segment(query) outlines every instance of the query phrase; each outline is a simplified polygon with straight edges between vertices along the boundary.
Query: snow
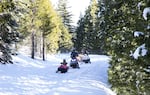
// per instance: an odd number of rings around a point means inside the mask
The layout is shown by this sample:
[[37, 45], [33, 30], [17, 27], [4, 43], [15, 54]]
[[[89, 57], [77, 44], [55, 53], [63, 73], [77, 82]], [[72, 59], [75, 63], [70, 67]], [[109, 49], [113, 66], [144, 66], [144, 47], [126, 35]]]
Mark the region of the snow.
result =
[[148, 14], [150, 14], [150, 7], [145, 7], [147, 8], [144, 8], [143, 13], [143, 17], [146, 21], [147, 19]]
[[142, 2], [139, 2], [137, 6], [140, 11], [142, 4]]
[[[134, 59], [138, 59], [139, 56], [145, 56], [147, 53], [147, 49], [145, 48], [145, 44], [143, 44], [138, 47], [137, 48], [134, 52], [133, 54], [131, 51], [131, 56], [135, 57], [134, 58]], [[144, 33], [139, 31], [135, 31], [134, 33], [134, 37], [139, 37], [140, 35], [144, 35]]]
[[150, 29], [150, 25], [148, 25], [147, 27], [148, 31]]
[[145, 56], [147, 52], [147, 49], [145, 49], [145, 44], [143, 44], [137, 48], [133, 54], [133, 57], [136, 59], [138, 59], [139, 56]]
[[134, 37], [139, 37], [140, 35], [144, 35], [144, 33], [139, 31], [135, 31], [134, 33]]
[[60, 62], [65, 58], [69, 64], [70, 60], [69, 54], [64, 54], [48, 55], [46, 61], [42, 61], [39, 57], [34, 60], [32, 59], [27, 55], [20, 54], [16, 56], [12, 56], [14, 64], [1, 65], [0, 68], [0, 95], [116, 95], [115, 93], [111, 91], [110, 86], [110, 85], [107, 80], [108, 79], [107, 72], [109, 65], [108, 63], [109, 59], [107, 56], [101, 55], [89, 55], [91, 59], [92, 64], [90, 64], [80, 63], [80, 69], [75, 69], [69, 68], [68, 72], [64, 74], [59, 73], [55, 73], [56, 69], [60, 64]]

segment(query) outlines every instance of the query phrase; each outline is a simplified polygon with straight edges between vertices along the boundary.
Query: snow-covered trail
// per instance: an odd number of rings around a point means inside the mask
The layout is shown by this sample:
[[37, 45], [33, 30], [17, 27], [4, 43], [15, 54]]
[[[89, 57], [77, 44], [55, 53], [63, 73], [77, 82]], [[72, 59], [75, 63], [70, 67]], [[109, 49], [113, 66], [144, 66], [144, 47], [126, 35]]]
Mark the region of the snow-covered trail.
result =
[[108, 59], [108, 57], [107, 56], [99, 55], [90, 55], [91, 60], [92, 64], [80, 64], [80, 69], [74, 69], [70, 68], [68, 72], [64, 74], [56, 73], [55, 72], [57, 68], [60, 64], [59, 63], [65, 58], [69, 64], [70, 59], [68, 54], [56, 54], [58, 55], [53, 55], [47, 56], [47, 61], [44, 61], [44, 62], [39, 59], [34, 59], [36, 60], [31, 59], [27, 56], [20, 55], [12, 57], [15, 63], [16, 64], [10, 65], [12, 64], [6, 65], [1, 65], [0, 68], [0, 95], [115, 95], [110, 89], [107, 80]]

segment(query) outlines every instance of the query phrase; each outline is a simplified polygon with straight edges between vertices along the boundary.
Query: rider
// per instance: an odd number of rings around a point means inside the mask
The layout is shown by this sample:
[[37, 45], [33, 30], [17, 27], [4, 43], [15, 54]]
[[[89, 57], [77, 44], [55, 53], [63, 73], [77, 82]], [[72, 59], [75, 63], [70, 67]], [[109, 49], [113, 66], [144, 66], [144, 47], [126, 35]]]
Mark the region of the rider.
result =
[[86, 50], [88, 49], [82, 49], [82, 51], [81, 51], [84, 56], [85, 54], [88, 55], [90, 53]]
[[71, 53], [71, 57], [74, 61], [74, 58], [76, 60], [75, 64], [76, 62], [76, 67], [79, 68], [80, 68], [79, 65], [78, 60], [79, 62], [78, 53], [74, 48], [73, 51]]
[[61, 73], [64, 73], [68, 71], [69, 67], [68, 68], [67, 63], [65, 59], [62, 60], [64, 61], [59, 64], [61, 64], [58, 68], [56, 72], [57, 74], [60, 70]]
[[71, 57], [72, 59], [76, 59], [77, 56], [78, 58], [78, 52], [74, 49], [71, 53]]

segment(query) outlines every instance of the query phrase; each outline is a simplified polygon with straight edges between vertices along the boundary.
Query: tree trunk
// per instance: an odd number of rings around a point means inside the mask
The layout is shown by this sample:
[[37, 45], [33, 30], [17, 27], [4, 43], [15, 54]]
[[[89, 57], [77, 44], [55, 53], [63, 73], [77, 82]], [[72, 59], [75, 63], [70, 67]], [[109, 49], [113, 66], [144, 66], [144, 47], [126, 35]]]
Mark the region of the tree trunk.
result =
[[40, 44], [39, 42], [40, 47], [39, 45], [40, 51], [39, 50], [40, 53], [40, 58], [42, 58], [42, 41], [43, 43], [42, 38], [42, 32], [40, 32]]
[[[37, 31], [34, 30], [35, 26], [34, 27], [34, 22], [35, 18], [34, 20], [35, 16], [34, 16], [36, 12], [36, 7], [32, 6], [32, 14], [31, 21], [32, 19], [31, 24], [32, 22], [31, 27], [31, 32], [32, 30], [31, 38], [32, 43], [31, 41], [32, 45], [31, 49], [32, 47], [31, 52], [31, 58], [34, 59], [35, 53], [35, 32]], [[32, 0], [29, 1], [32, 3], [33, 6], [34, 1]]]
[[43, 44], [42, 47], [43, 55], [42, 58], [43, 56], [43, 61], [45, 61], [45, 43], [44, 32], [42, 35]]
[[32, 49], [31, 54], [31, 58], [34, 59], [35, 52], [33, 51], [35, 51], [35, 47], [34, 38], [35, 35], [33, 31], [31, 37], [32, 45]]

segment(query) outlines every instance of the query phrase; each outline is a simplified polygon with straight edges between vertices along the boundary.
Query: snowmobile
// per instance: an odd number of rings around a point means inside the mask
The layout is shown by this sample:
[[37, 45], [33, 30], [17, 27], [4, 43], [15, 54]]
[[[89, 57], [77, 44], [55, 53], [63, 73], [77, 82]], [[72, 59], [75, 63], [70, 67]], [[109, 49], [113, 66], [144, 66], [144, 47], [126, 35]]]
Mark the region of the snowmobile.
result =
[[75, 58], [74, 58], [72, 59], [71, 59], [70, 63], [70, 67], [75, 68], [80, 68], [78, 62], [79, 61]]
[[82, 54], [84, 55], [80, 55], [80, 61], [86, 63], [91, 63], [90, 58], [87, 54]]
[[60, 70], [60, 73], [65, 73], [69, 70], [68, 69], [62, 68], [57, 68], [59, 69], [55, 72], [58, 73]]
[[68, 68], [67, 63], [61, 63], [61, 64], [58, 68], [56, 72], [56, 73], [61, 72], [62, 73], [66, 73], [68, 71], [69, 67]]

